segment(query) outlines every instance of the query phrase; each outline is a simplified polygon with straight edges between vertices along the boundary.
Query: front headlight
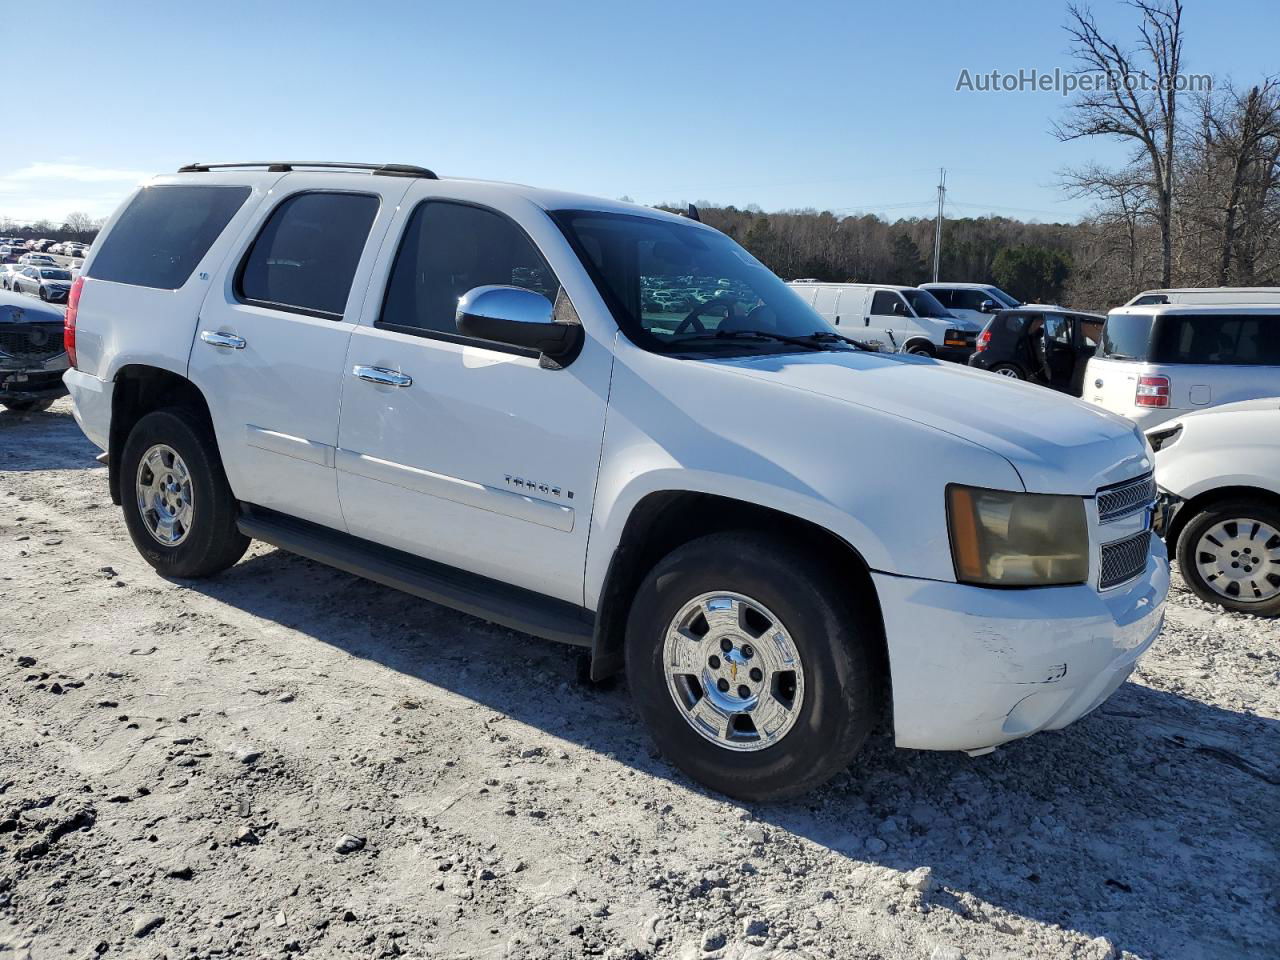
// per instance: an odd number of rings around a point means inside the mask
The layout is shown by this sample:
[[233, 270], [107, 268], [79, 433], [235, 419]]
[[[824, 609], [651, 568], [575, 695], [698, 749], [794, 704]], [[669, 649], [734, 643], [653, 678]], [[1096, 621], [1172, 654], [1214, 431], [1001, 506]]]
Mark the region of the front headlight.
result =
[[1089, 575], [1089, 535], [1082, 497], [1007, 492], [952, 484], [946, 489], [949, 532], [956, 577], [959, 582], [990, 586], [1018, 587], [1061, 585], [1083, 583]]

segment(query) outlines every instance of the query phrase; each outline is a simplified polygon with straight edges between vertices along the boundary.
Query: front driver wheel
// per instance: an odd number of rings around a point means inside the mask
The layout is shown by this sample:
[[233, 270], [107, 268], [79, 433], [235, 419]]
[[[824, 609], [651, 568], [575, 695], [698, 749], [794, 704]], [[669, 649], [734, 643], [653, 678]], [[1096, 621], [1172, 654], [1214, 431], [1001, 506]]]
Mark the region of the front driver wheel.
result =
[[722, 793], [748, 800], [771, 800], [806, 793], [849, 765], [879, 716], [880, 677], [875, 651], [879, 632], [866, 600], [836, 581], [808, 553], [779, 538], [736, 531], [699, 538], [673, 551], [650, 572], [633, 600], [626, 635], [627, 676], [636, 704], [664, 755], [693, 778]]
[[1244, 498], [1215, 504], [1194, 516], [1181, 531], [1176, 546], [1179, 567], [1188, 585], [1202, 599], [1234, 611], [1264, 616], [1280, 615], [1280, 507], [1261, 499]]
[[163, 575], [180, 578], [197, 578], [212, 575], [234, 564], [244, 553], [250, 540], [237, 529], [238, 505], [226, 480], [212, 432], [196, 413], [178, 407], [149, 413], [140, 419], [131, 431], [122, 451], [120, 479], [124, 518], [134, 545], [148, 562]]

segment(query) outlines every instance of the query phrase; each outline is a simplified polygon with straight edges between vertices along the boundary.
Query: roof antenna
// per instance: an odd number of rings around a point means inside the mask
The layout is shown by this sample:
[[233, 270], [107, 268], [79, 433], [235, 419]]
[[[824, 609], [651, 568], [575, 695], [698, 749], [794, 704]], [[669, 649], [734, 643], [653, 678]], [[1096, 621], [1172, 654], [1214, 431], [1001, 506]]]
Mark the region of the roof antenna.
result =
[[688, 203], [685, 215], [688, 218], [700, 223], [702, 222], [698, 209], [693, 203]]

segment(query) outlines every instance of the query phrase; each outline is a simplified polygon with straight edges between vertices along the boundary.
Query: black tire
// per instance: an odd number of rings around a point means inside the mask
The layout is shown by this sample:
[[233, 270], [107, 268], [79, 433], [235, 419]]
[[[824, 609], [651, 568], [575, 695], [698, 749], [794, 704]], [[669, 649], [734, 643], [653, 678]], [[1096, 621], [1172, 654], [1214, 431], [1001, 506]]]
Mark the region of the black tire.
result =
[[[1224, 595], [1213, 588], [1198, 567], [1199, 556], [1197, 550], [1205, 534], [1218, 524], [1235, 520], [1247, 520], [1268, 525], [1273, 531], [1280, 531], [1280, 505], [1262, 498], [1241, 497], [1213, 503], [1195, 515], [1184, 525], [1177, 538], [1175, 550], [1179, 567], [1186, 583], [1199, 598], [1233, 611], [1268, 617], [1280, 615], [1280, 595], [1262, 600], [1248, 600], [1249, 580], [1243, 581], [1240, 600]], [[1258, 577], [1253, 583], [1280, 586], [1280, 566], [1263, 556], [1257, 569]], [[1280, 537], [1265, 544], [1268, 552], [1280, 548]]]
[[998, 363], [989, 368], [990, 372], [1013, 379], [1025, 381], [1027, 377], [1020, 367], [1011, 363]]
[[[721, 793], [747, 800], [773, 800], [806, 793], [848, 766], [879, 718], [882, 680], [878, 656], [879, 626], [869, 598], [851, 594], [847, 582], [839, 582], [810, 555], [784, 539], [747, 532], [729, 532], [702, 537], [678, 548], [654, 566], [638, 590], [631, 607], [626, 634], [626, 671], [634, 702], [663, 754], [692, 778]], [[793, 725], [772, 745], [748, 752], [717, 745], [695, 730], [668, 687], [663, 654], [665, 631], [683, 607], [697, 596], [718, 591], [740, 593], [769, 608], [791, 636], [803, 667], [803, 693]]]
[[[146, 414], [133, 426], [121, 454], [120, 490], [126, 526], [139, 553], [162, 575], [177, 578], [199, 578], [213, 575], [233, 565], [243, 555], [250, 541], [237, 528], [238, 505], [226, 479], [212, 431], [199, 414], [184, 408], [169, 408]], [[172, 546], [161, 543], [151, 534], [143, 518], [136, 493], [138, 470], [143, 456], [156, 444], [168, 445], [182, 458], [190, 475], [192, 512], [191, 526], [182, 541]]]
[[908, 345], [903, 352], [909, 355], [931, 357], [936, 357], [936, 351], [931, 345], [920, 343], [914, 343]]
[[3, 403], [6, 408], [14, 412], [24, 413], [33, 412], [41, 412], [46, 410], [54, 403], [52, 398], [43, 398], [39, 399], [18, 400], [4, 401]]
[[49, 299], [46, 290], [42, 287], [41, 287], [38, 294], [40, 299], [45, 302], [48, 302]]

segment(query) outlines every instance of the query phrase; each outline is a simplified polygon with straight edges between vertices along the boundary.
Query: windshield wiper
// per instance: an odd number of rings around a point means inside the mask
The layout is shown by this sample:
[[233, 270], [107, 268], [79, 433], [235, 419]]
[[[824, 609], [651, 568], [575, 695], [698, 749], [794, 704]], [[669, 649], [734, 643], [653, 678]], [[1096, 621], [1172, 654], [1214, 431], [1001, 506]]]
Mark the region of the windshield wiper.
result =
[[823, 345], [809, 337], [795, 337], [778, 334], [766, 331], [752, 330], [736, 330], [719, 330], [714, 333], [709, 333], [680, 338], [673, 342], [680, 344], [701, 340], [713, 339], [720, 340], [740, 339], [765, 340], [789, 344], [803, 347], [813, 350], [823, 350]]
[[870, 352], [880, 352], [865, 343], [832, 331], [815, 331], [814, 333], [807, 335], [805, 339], [820, 342], [842, 342], [851, 345], [859, 350]]

